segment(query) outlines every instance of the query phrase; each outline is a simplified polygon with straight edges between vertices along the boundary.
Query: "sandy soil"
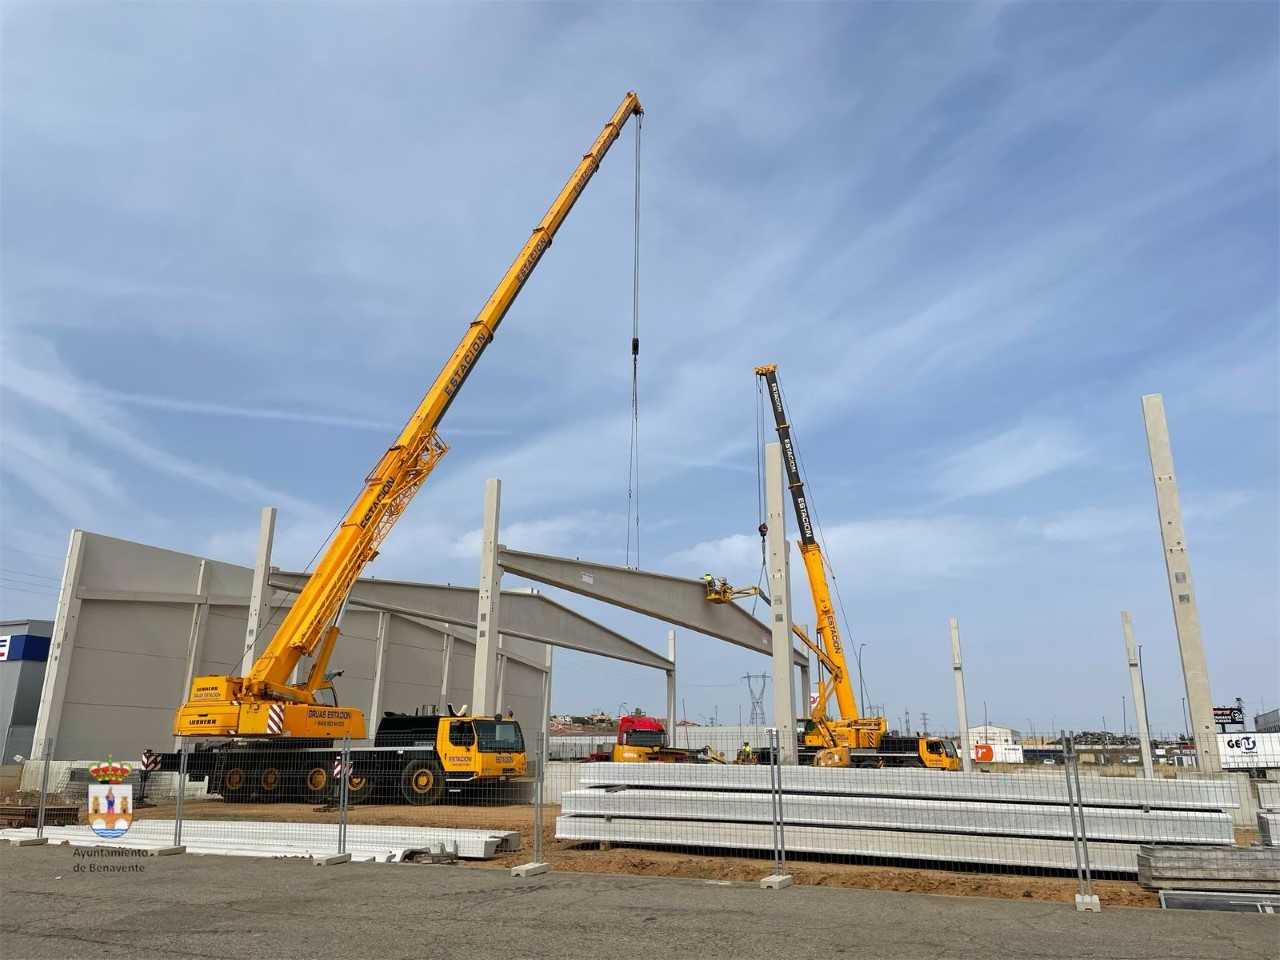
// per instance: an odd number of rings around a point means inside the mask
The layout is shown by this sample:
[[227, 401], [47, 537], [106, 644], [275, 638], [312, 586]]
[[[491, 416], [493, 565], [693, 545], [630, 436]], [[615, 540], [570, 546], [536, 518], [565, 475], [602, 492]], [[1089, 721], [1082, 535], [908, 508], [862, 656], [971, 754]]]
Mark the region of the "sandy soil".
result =
[[[788, 860], [788, 869], [797, 884], [997, 898], [1072, 902], [1076, 891], [1075, 878], [1027, 876], [829, 862], [808, 858]], [[723, 853], [695, 854], [662, 849], [621, 847], [603, 850], [596, 844], [555, 840], [554, 825], [559, 806], [549, 805], [544, 810], [543, 858], [555, 870], [586, 873], [676, 877], [724, 881], [755, 882], [771, 871], [770, 856]], [[532, 808], [527, 805], [465, 805], [448, 803], [437, 806], [368, 805], [351, 808], [349, 823], [476, 828], [515, 831], [522, 834], [522, 851], [479, 863], [473, 866], [512, 866], [529, 861], [533, 841]], [[337, 812], [302, 804], [226, 804], [220, 801], [187, 802], [183, 815], [192, 819], [229, 819], [306, 822], [335, 822]], [[1124, 906], [1158, 906], [1158, 897], [1131, 881], [1095, 881], [1095, 890], [1104, 904]], [[139, 818], [173, 818], [172, 802], [138, 810]]]

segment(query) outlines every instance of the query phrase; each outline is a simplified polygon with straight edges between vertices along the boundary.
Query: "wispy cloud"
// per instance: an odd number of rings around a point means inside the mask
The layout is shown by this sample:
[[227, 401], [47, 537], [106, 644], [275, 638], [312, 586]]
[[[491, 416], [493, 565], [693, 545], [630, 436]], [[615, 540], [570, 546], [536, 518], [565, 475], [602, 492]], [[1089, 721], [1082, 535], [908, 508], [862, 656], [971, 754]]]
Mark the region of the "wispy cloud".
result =
[[1050, 421], [1028, 421], [978, 441], [965, 448], [946, 455], [937, 463], [933, 471], [935, 490], [945, 498], [954, 499], [992, 494], [1016, 488], [1079, 463], [1088, 456], [1088, 448], [1077, 432], [1066, 424]]
[[[85, 395], [126, 405], [182, 414], [193, 414], [254, 420], [288, 422], [348, 428], [372, 431], [385, 436], [393, 436], [404, 423], [386, 419], [363, 418], [332, 413], [276, 409], [269, 407], [247, 407], [215, 402], [119, 391], [85, 385], [82, 390]], [[451, 425], [447, 432], [452, 436], [504, 436], [508, 431], [498, 428], [460, 427]]]
[[[152, 443], [109, 403], [85, 390], [79, 380], [52, 362], [43, 367], [32, 364], [9, 351], [4, 360], [4, 377], [0, 379], [0, 388], [32, 406], [55, 414], [95, 443], [102, 444], [130, 458], [142, 466], [239, 500], [259, 505], [276, 504], [305, 516], [316, 516], [316, 508], [305, 500], [261, 483], [253, 478], [179, 456]], [[26, 340], [22, 353], [26, 356], [42, 356], [54, 362], [56, 355], [48, 345], [33, 337]], [[84, 468], [90, 464], [86, 454], [79, 459]], [[11, 418], [12, 410], [6, 410], [6, 420]]]

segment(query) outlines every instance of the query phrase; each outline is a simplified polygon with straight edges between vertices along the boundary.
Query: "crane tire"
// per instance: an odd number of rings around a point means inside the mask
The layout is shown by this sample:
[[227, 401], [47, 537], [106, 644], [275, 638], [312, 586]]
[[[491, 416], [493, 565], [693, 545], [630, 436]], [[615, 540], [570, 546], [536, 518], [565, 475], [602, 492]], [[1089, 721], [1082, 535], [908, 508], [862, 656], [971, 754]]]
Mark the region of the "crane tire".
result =
[[331, 792], [331, 776], [328, 767], [322, 763], [312, 763], [301, 769], [299, 790], [302, 797], [308, 802], [323, 803], [329, 799]]
[[371, 802], [375, 793], [373, 777], [366, 772], [353, 771], [347, 774], [347, 798], [349, 805], [357, 805]]
[[248, 801], [252, 794], [253, 774], [252, 770], [248, 764], [234, 763], [224, 768], [221, 775], [220, 792], [225, 803], [240, 803]]
[[275, 763], [268, 762], [254, 767], [252, 775], [251, 794], [256, 801], [263, 802], [277, 802], [286, 799], [287, 789], [286, 772], [283, 767]]
[[402, 770], [400, 781], [401, 796], [407, 803], [415, 805], [427, 805], [437, 803], [443, 795], [445, 787], [445, 778], [438, 760], [434, 757], [410, 760]]

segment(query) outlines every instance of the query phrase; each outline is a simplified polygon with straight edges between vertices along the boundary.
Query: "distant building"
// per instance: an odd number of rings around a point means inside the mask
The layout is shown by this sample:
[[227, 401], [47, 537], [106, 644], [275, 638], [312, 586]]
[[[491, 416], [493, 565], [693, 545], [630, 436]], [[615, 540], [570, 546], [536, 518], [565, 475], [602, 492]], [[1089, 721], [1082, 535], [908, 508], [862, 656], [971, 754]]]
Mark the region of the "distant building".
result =
[[13, 763], [15, 753], [29, 758], [32, 754], [33, 735], [39, 707], [53, 625], [50, 621], [0, 620], [0, 750], [0, 763]]
[[1280, 709], [1274, 709], [1254, 716], [1254, 727], [1256, 732], [1261, 733], [1267, 733], [1280, 732]]
[[979, 743], [994, 745], [998, 744], [1011, 745], [1017, 742], [1021, 735], [1018, 731], [1012, 728], [993, 724], [976, 725], [969, 728], [969, 742], [975, 744]]

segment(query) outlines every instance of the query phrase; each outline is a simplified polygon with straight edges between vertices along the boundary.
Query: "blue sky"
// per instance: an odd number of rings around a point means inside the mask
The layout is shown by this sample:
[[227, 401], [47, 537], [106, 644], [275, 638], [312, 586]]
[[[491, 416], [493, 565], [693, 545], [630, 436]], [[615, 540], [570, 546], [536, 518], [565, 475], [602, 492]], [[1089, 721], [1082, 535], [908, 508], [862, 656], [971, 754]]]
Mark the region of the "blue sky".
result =
[[[6, 3], [3, 15], [2, 190], [3, 354], [0, 364], [0, 615], [50, 616], [70, 527], [251, 563], [259, 506], [280, 506], [276, 563], [306, 563], [626, 89], [644, 100], [641, 320], [641, 565], [696, 577], [708, 569], [751, 584], [758, 574], [754, 364], [777, 361], [855, 643], [862, 643], [871, 701], [953, 725], [946, 618], [960, 617], [972, 711], [1015, 726], [1117, 727], [1127, 686], [1118, 611], [1130, 609], [1144, 652], [1152, 726], [1179, 730], [1182, 689], [1139, 405], [1142, 393], [1165, 394], [1216, 702], [1280, 700], [1277, 304], [1277, 6], [1268, 3], [692, 6]], [[628, 130], [576, 207], [442, 427], [452, 448], [370, 571], [383, 576], [474, 583], [484, 478], [503, 477], [504, 543], [617, 563], [624, 560], [628, 432], [633, 130]], [[681, 642], [681, 694], [689, 717], [735, 718], [747, 695], [739, 676], [766, 661], [692, 635]], [[661, 707], [661, 679], [635, 667], [558, 654], [555, 708]], [[664, 625], [573, 599], [575, 607], [660, 648]], [[813, 620], [796, 562], [798, 620]]]

